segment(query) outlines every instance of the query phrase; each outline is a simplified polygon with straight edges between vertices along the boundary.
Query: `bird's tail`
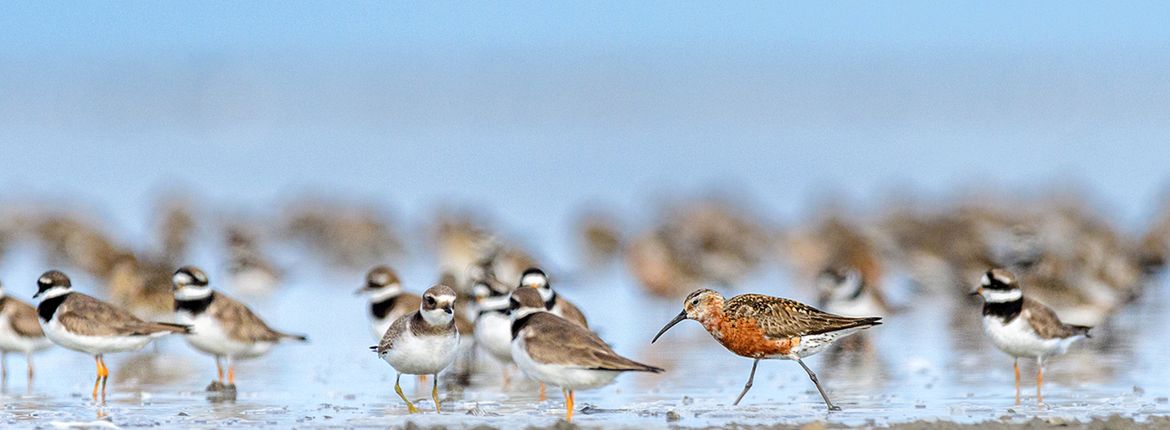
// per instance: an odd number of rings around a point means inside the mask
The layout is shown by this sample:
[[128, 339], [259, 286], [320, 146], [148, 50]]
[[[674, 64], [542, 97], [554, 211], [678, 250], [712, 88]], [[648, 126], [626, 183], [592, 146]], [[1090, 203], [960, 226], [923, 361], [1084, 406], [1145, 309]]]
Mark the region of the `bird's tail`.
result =
[[150, 327], [152, 334], [164, 334], [168, 333], [185, 334], [190, 334], [193, 328], [189, 325], [169, 323], [159, 322], [153, 322]]
[[866, 328], [882, 324], [881, 317], [865, 317], [861, 318], [857, 318], [851, 319], [850, 323], [845, 327], [845, 329], [852, 328]]
[[637, 371], [655, 373], [660, 373], [664, 371], [664, 369], [634, 361], [627, 358], [618, 356], [617, 362], [606, 365], [600, 366], [596, 369], [605, 370], [630, 371]]
[[295, 340], [303, 342], [308, 342], [308, 338], [306, 335], [300, 334], [283, 333], [279, 333], [281, 339], [288, 339]]

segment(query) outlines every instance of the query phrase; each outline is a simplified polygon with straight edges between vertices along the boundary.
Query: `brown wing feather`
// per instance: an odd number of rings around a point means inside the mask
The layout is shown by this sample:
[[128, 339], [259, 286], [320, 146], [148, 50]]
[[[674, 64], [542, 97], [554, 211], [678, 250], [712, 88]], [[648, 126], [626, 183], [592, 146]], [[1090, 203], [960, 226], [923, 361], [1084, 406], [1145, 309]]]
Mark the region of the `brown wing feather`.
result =
[[1061, 338], [1065, 338], [1077, 335], [1088, 335], [1089, 328], [1087, 327], [1064, 324], [1052, 309], [1037, 301], [1024, 298], [1024, 311], [1027, 315], [1023, 315], [1035, 332], [1041, 337], [1046, 339]]
[[0, 299], [0, 310], [3, 310], [9, 320], [9, 324], [17, 334], [24, 337], [37, 338], [44, 337], [43, 331], [38, 321], [38, 317], [35, 308], [25, 303], [15, 299], [6, 297]]
[[585, 316], [577, 307], [567, 300], [558, 295], [556, 305], [559, 306], [563, 314], [563, 318], [571, 322], [579, 324], [580, 326], [588, 328], [588, 324]]
[[243, 342], [272, 342], [277, 341], [284, 337], [296, 337], [282, 333], [271, 328], [245, 305], [223, 294], [216, 292], [212, 304], [207, 310], [224, 325], [228, 336], [235, 340]]
[[664, 369], [639, 363], [619, 355], [593, 333], [577, 324], [546, 312], [531, 315], [528, 327], [538, 326], [540, 330], [530, 329], [524, 335], [526, 349], [530, 356], [541, 357], [542, 361], [551, 364], [558, 364], [590, 369], [598, 369], [622, 371], [639, 371], [660, 372]]
[[782, 339], [880, 324], [880, 317], [857, 318], [841, 316], [825, 312], [796, 301], [758, 294], [744, 294], [732, 298], [725, 303], [724, 310], [726, 315], [735, 319], [755, 319], [767, 337]]
[[167, 331], [181, 333], [186, 331], [184, 326], [143, 321], [126, 311], [81, 293], [71, 293], [62, 303], [56, 312], [56, 318], [71, 331], [77, 334], [89, 336], [138, 335], [147, 335]]

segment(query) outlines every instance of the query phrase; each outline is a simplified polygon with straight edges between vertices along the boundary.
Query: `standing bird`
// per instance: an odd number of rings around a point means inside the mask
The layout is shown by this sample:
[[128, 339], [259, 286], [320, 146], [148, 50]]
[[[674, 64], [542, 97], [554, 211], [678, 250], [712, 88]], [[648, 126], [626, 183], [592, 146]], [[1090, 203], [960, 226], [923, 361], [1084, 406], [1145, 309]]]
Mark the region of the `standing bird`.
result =
[[404, 394], [400, 385], [401, 374], [434, 375], [432, 394], [437, 414], [442, 412], [437, 390], [438, 374], [453, 363], [457, 357], [460, 335], [455, 323], [454, 312], [455, 292], [451, 287], [439, 284], [431, 287], [425, 292], [419, 309], [396, 320], [385, 333], [378, 346], [369, 347], [382, 359], [391, 365], [397, 372], [395, 391], [407, 405], [410, 413], [417, 413], [418, 409], [414, 405]]
[[32, 297], [40, 299], [37, 310], [41, 326], [45, 334], [52, 342], [69, 349], [94, 355], [97, 371], [92, 397], [97, 401], [99, 384], [101, 388], [101, 398], [104, 403], [109, 371], [104, 362], [104, 353], [122, 352], [140, 350], [153, 339], [173, 333], [189, 334], [192, 328], [186, 325], [143, 321], [122, 309], [84, 294], [71, 291], [71, 280], [65, 273], [55, 270], [50, 270], [41, 275], [37, 280], [38, 292]]
[[[523, 271], [520, 282], [520, 287], [528, 287], [536, 289], [539, 293], [546, 310], [557, 316], [588, 329], [586, 318], [578, 308], [553, 290], [546, 274], [540, 269], [533, 267]], [[547, 398], [545, 385], [542, 381], [540, 387], [539, 398], [542, 402]]]
[[752, 386], [756, 369], [761, 359], [784, 359], [796, 361], [808, 374], [830, 411], [837, 411], [841, 409], [832, 403], [815, 374], [801, 359], [824, 350], [836, 340], [867, 328], [881, 324], [880, 317], [848, 317], [831, 314], [792, 300], [758, 294], [742, 294], [727, 300], [718, 292], [707, 289], [699, 289], [688, 295], [684, 302], [684, 310], [664, 326], [653, 339], [652, 344], [670, 328], [686, 319], [697, 320], [724, 347], [737, 355], [754, 359], [753, 366], [747, 382], [733, 405], [737, 405]]
[[357, 294], [365, 294], [369, 300], [369, 308], [368, 315], [375, 340], [380, 340], [392, 324], [401, 317], [418, 309], [422, 300], [421, 296], [403, 291], [399, 278], [396, 272], [388, 266], [381, 265], [373, 268], [366, 275], [366, 285], [356, 291]]
[[[236, 360], [258, 357], [265, 354], [277, 343], [283, 340], [307, 341], [306, 336], [285, 333], [272, 329], [245, 305], [222, 293], [210, 289], [208, 278], [201, 269], [191, 266], [183, 266], [171, 276], [175, 299], [174, 311], [177, 321], [192, 326], [192, 332], [187, 338], [188, 343], [197, 350], [213, 355], [216, 361], [218, 385], [212, 383], [212, 387], [234, 389], [234, 368]], [[227, 383], [225, 386], [223, 363], [224, 358], [227, 363]]]
[[[472, 287], [474, 300], [473, 308], [476, 313], [474, 324], [474, 338], [477, 345], [506, 367], [513, 364], [511, 352], [511, 322], [509, 314], [509, 291], [502, 285], [496, 283], [489, 279], [484, 279], [476, 282]], [[508, 379], [506, 369], [504, 379], [506, 385]]]
[[511, 347], [513, 359], [526, 375], [541, 382], [561, 387], [566, 401], [566, 421], [572, 421], [575, 390], [596, 388], [609, 384], [622, 372], [635, 371], [658, 373], [664, 369], [632, 361], [619, 355], [595, 334], [582, 326], [555, 315], [548, 311], [540, 294], [534, 289], [520, 288], [512, 293], [510, 301], [512, 343]]
[[555, 315], [588, 328], [586, 319], [582, 312], [574, 305], [562, 296], [558, 295], [552, 288], [547, 276], [540, 268], [529, 268], [521, 275], [520, 287], [530, 287], [535, 289], [539, 292], [546, 309]]
[[1, 283], [0, 285], [0, 380], [7, 383], [7, 356], [9, 352], [19, 352], [25, 354], [27, 366], [27, 375], [30, 386], [33, 378], [34, 370], [32, 362], [32, 353], [48, 348], [52, 343], [45, 335], [38, 322], [36, 309], [21, 301], [7, 296]]
[[971, 294], [983, 296], [984, 304], [982, 310], [984, 331], [996, 346], [1013, 357], [1015, 378], [1016, 404], [1020, 404], [1020, 373], [1018, 360], [1022, 357], [1035, 358], [1037, 362], [1037, 404], [1043, 403], [1042, 390], [1045, 358], [1066, 353], [1071, 344], [1083, 337], [1089, 337], [1090, 327], [1066, 324], [1062, 323], [1053, 310], [1040, 302], [1026, 298], [1012, 274], [1005, 269], [991, 269], [983, 276], [980, 287]]

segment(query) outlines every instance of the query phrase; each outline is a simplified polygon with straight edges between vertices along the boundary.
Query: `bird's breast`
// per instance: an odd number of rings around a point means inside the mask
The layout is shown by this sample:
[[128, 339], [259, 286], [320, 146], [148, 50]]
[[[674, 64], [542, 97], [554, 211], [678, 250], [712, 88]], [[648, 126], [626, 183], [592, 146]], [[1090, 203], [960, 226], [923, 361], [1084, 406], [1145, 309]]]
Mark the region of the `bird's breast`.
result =
[[799, 337], [776, 339], [766, 336], [764, 331], [755, 319], [747, 318], [722, 319], [711, 324], [708, 329], [716, 340], [729, 350], [738, 355], [753, 358], [765, 358], [788, 355], [800, 341]]

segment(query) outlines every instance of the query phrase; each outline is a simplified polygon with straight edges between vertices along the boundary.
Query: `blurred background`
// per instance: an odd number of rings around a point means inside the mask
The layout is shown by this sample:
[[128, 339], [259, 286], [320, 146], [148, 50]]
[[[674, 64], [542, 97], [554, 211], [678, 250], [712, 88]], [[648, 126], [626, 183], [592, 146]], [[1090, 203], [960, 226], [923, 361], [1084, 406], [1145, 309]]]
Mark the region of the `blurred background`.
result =
[[[859, 271], [868, 284], [886, 284], [891, 309], [912, 307], [922, 290], [954, 298], [989, 266], [1008, 266], [1055, 285], [1048, 293], [1084, 321], [1101, 323], [1134, 301], [1162, 266], [1170, 238], [1170, 101], [1170, 4], [1163, 2], [872, 2], [719, 4], [706, 2], [347, 3], [181, 2], [72, 3], [6, 2], [0, 15], [0, 276], [12, 294], [28, 298], [32, 279], [49, 265], [64, 267], [129, 307], [163, 312], [168, 291], [165, 277], [180, 262], [198, 262], [217, 276], [236, 277], [245, 268], [268, 267], [301, 301], [259, 303], [287, 326], [302, 320], [281, 309], [312, 309], [322, 294], [303, 292], [321, 284], [347, 295], [374, 263], [393, 263], [416, 292], [446, 272], [466, 284], [464, 267], [515, 251], [514, 260], [494, 267], [499, 277], [537, 261], [586, 303], [582, 306], [621, 347], [644, 341], [644, 332], [626, 333], [617, 324], [664, 321], [677, 312], [675, 300], [652, 302], [650, 316], [629, 317], [632, 307], [605, 307], [610, 285], [628, 286], [619, 298], [675, 297], [699, 286], [758, 291], [816, 301], [818, 280]], [[311, 336], [335, 329], [325, 320], [303, 320]], [[922, 352], [940, 366], [952, 357]], [[1141, 366], [1122, 353], [1118, 366]]]

